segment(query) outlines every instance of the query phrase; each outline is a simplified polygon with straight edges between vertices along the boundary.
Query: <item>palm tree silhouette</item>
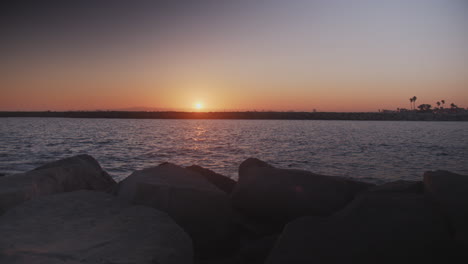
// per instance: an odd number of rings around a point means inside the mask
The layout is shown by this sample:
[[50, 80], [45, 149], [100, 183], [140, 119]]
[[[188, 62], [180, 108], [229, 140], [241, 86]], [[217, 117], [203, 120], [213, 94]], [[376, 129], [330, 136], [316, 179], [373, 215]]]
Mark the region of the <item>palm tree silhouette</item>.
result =
[[445, 100], [442, 99], [441, 101], [442, 105], [442, 109], [443, 108], [445, 104]]
[[413, 96], [412, 100], [413, 98], [414, 110], [416, 107], [415, 103], [417, 99], [417, 98], [418, 97], [414, 96]]
[[413, 98], [409, 98], [410, 102], [410, 108], [412, 111], [413, 107], [413, 103], [412, 105], [413, 101]]

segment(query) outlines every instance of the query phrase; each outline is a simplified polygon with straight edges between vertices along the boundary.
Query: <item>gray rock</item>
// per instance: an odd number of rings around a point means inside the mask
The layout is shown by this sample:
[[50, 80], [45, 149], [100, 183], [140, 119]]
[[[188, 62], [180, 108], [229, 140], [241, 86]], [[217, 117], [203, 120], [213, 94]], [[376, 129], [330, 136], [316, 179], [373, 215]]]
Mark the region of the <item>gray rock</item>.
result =
[[119, 183], [118, 196], [122, 197], [137, 204], [150, 206], [168, 213], [192, 237], [196, 251], [196, 257], [221, 254], [230, 250], [229, 240], [233, 234], [233, 226], [231, 222], [232, 212], [228, 196], [197, 173], [169, 163], [165, 163], [159, 166], [137, 171]]
[[374, 192], [389, 192], [410, 193], [418, 193], [422, 194], [424, 191], [423, 182], [421, 181], [413, 181], [397, 180], [399, 181], [390, 182], [370, 188], [369, 191]]
[[190, 238], [168, 215], [155, 209], [142, 206], [134, 206], [115, 197], [105, 193], [93, 191], [78, 191], [45, 196], [26, 202], [6, 212], [0, 219], [0, 263], [8, 264], [53, 263], [61, 264], [66, 263], [162, 263], [173, 264], [192, 263], [193, 252]]
[[274, 168], [273, 166], [263, 161], [256, 158], [248, 158], [240, 164], [238, 172], [239, 175], [245, 175], [250, 168], [260, 167], [265, 168]]
[[255, 159], [248, 159], [241, 164], [239, 170], [239, 180], [232, 194], [232, 198], [233, 206], [252, 217], [280, 223], [285, 223], [300, 216], [311, 215], [329, 215], [343, 207], [353, 199], [358, 193], [368, 189], [372, 184], [363, 183], [340, 177], [325, 176], [312, 173], [307, 171], [290, 169], [277, 169], [266, 163]]
[[192, 166], [187, 167], [187, 169], [195, 172], [201, 175], [202, 176], [211, 183], [218, 187], [220, 189], [227, 193], [231, 193], [234, 188], [237, 182], [233, 180], [228, 177], [225, 176], [217, 173], [208, 169], [196, 165], [192, 165]]
[[467, 252], [465, 257], [468, 257], [468, 176], [454, 173], [447, 171], [437, 170], [439, 171], [429, 171], [424, 173], [424, 188], [425, 192], [432, 202], [433, 201], [437, 209], [445, 216], [449, 223], [452, 234], [458, 243], [459, 246], [463, 247], [462, 251]]
[[366, 193], [359, 197], [343, 210], [333, 216], [327, 218], [311, 217], [300, 218], [288, 224], [268, 259], [266, 264], [287, 263], [407, 263], [451, 263], [453, 255], [451, 249], [452, 243], [444, 220], [433, 209], [429, 202], [427, 202], [423, 194], [415, 194], [382, 192], [384, 193]]
[[117, 183], [103, 170], [95, 159], [88, 155], [79, 155], [72, 157], [52, 162], [25, 173], [10, 175], [0, 178], [0, 213], [27, 200], [33, 199], [38, 196], [84, 189], [91, 190], [107, 190]]
[[240, 250], [239, 255], [240, 263], [247, 264], [263, 264], [270, 253], [278, 238], [277, 234], [273, 235], [267, 236], [260, 239], [249, 241], [243, 244]]

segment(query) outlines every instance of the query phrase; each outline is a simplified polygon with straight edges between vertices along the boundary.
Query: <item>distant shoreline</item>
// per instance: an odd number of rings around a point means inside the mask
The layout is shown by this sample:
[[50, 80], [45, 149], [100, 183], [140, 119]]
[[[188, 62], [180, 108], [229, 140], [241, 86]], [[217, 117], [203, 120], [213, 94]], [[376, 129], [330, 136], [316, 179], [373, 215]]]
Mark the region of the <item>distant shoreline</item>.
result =
[[4, 111], [0, 113], [0, 117], [33, 117], [56, 118], [104, 118], [127, 119], [224, 119], [228, 120], [232, 119], [275, 120], [357, 120], [380, 121], [384, 120], [407, 121], [468, 121], [468, 113], [428, 113], [406, 112], [385, 113], [375, 112], [257, 112], [253, 111], [235, 112], [187, 112], [165, 111], [156, 112], [132, 111], [67, 111], [63, 112], [47, 111]]

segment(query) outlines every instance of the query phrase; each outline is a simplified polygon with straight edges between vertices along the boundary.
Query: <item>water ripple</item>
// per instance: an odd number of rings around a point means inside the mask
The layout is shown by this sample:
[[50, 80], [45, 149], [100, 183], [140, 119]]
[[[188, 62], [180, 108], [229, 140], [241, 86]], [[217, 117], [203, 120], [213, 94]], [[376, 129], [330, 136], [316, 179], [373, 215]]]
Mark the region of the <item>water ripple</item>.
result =
[[115, 179], [120, 180], [126, 177], [134, 170], [156, 165], [167, 161], [186, 166], [194, 164], [206, 167], [236, 179], [238, 164], [248, 157], [257, 157], [279, 167], [304, 169], [317, 173], [350, 177], [377, 183], [400, 179], [409, 180], [420, 180], [423, 172], [427, 170], [444, 169], [468, 175], [468, 122], [344, 121], [325, 121], [225, 120], [149, 120], [30, 118], [2, 118], [0, 124], [0, 173], [10, 174], [26, 171], [46, 162], [74, 155], [86, 153], [94, 156]]

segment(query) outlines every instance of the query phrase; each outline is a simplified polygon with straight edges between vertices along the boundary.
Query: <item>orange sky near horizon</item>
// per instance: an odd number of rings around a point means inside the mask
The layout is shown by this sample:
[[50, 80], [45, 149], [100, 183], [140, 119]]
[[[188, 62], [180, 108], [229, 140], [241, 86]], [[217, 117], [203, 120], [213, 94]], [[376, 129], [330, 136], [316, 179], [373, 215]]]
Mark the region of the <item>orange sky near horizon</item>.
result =
[[[379, 89], [375, 89], [376, 84], [351, 83], [343, 84], [324, 83], [316, 84], [279, 84], [273, 85], [254, 83], [250, 89], [247, 84], [237, 84], [205, 81], [183, 82], [171, 84], [143, 83], [134, 82], [110, 83], [95, 81], [82, 82], [74, 80], [73, 85], [67, 83], [36, 80], [30, 84], [19, 84], [14, 88], [2, 93], [0, 100], [0, 111], [30, 111], [105, 110], [134, 109], [143, 107], [154, 110], [194, 111], [196, 102], [204, 105], [202, 111], [305, 111], [309, 112], [315, 110], [319, 111], [356, 112], [372, 112], [384, 109], [410, 108], [409, 97], [414, 95], [418, 96], [417, 104], [428, 103], [435, 106], [437, 101], [444, 99], [447, 106], [453, 102], [462, 107], [466, 107], [468, 103], [464, 84], [437, 82], [412, 86], [407, 84], [389, 84]], [[460, 92], [454, 95], [445, 93], [445, 89], [441, 88], [449, 85]], [[27, 89], [33, 85], [37, 89]], [[112, 87], [111, 91], [102, 87]], [[235, 88], [236, 84], [243, 88]]]
[[[60, 10], [60, 14], [70, 12], [70, 22], [52, 8], [46, 12], [35, 9], [27, 10], [36, 16], [21, 24], [12, 21], [6, 31], [0, 31], [3, 41], [0, 47], [0, 111], [43, 111], [143, 109], [185, 111], [300, 111], [373, 112], [384, 109], [410, 108], [409, 97], [417, 96], [417, 105], [427, 103], [436, 106], [436, 102], [444, 99], [447, 106], [454, 103], [460, 107], [468, 107], [468, 31], [468, 5], [454, 0], [375, 1], [355, 0], [352, 5], [343, 0], [293, 1], [266, 1], [254, 6], [245, 0], [228, 8], [211, 5], [195, 7], [171, 6], [170, 13], [161, 13], [158, 8], [135, 8], [135, 17], [123, 19], [120, 12], [101, 12], [93, 6], [80, 6], [97, 12], [96, 19], [84, 19], [80, 12]], [[204, 105], [202, 109], [195, 109], [196, 102]]]

